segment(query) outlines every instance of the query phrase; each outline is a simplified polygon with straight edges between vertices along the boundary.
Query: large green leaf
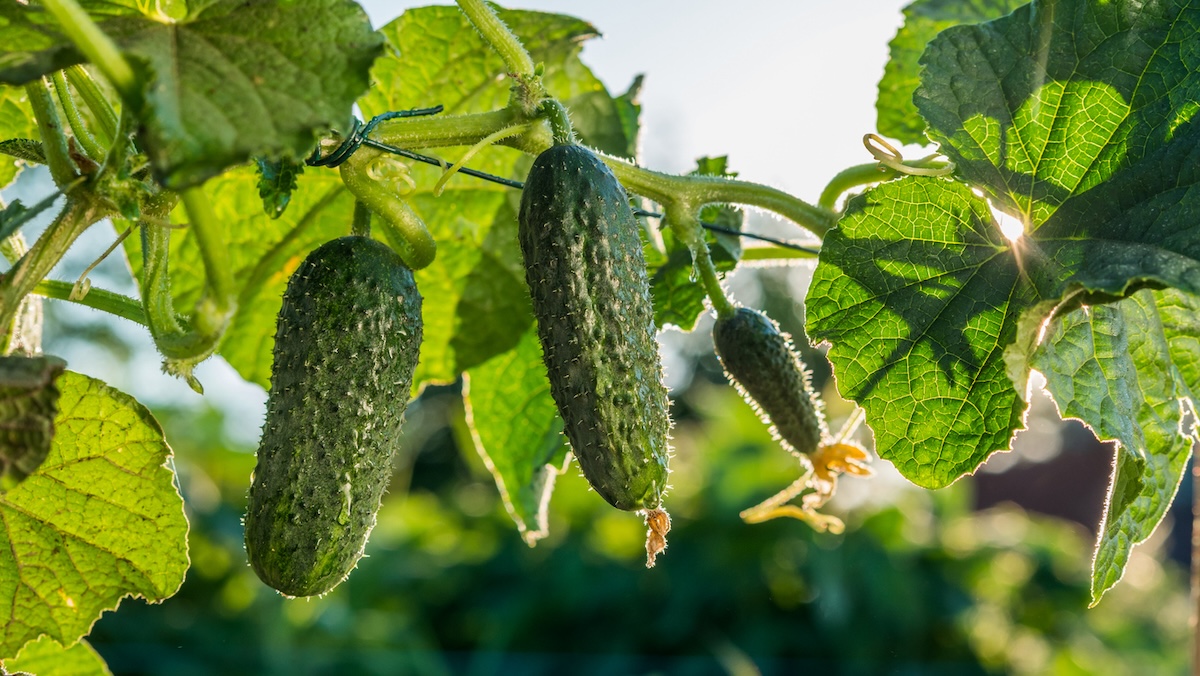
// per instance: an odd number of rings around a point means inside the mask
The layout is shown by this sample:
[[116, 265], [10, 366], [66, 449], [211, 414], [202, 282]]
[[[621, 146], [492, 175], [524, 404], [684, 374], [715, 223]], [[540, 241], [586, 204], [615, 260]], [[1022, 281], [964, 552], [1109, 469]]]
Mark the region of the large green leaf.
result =
[[[23, 88], [0, 85], [0, 141], [22, 138], [28, 140], [37, 136], [36, 123]], [[20, 171], [20, 165], [18, 159], [6, 154], [0, 154], [0, 189], [10, 185]]]
[[[520, 253], [515, 241], [518, 192], [462, 175], [454, 178], [440, 198], [430, 192], [439, 172], [423, 167], [412, 167], [418, 187], [410, 199], [438, 242], [437, 260], [416, 276], [425, 300], [423, 307], [425, 335], [417, 381], [452, 382], [459, 374], [515, 347], [532, 322]], [[449, 113], [483, 112], [500, 108], [507, 104], [510, 86], [503, 63], [454, 6], [412, 9], [381, 30], [393, 48], [371, 71], [376, 85], [360, 103], [366, 114], [443, 104]], [[596, 77], [577, 58], [584, 41], [598, 34], [590, 24], [574, 18], [544, 13], [500, 10], [501, 19], [521, 38], [535, 60], [544, 64], [546, 88], [570, 107], [574, 124], [585, 142], [617, 155], [627, 155], [636, 144], [627, 134], [617, 105]], [[497, 175], [523, 179], [530, 162], [514, 150], [495, 148], [476, 154], [469, 166]]]
[[0, 655], [14, 655], [25, 644], [43, 634], [62, 644], [70, 645], [87, 632], [102, 612], [116, 607], [123, 597], [136, 594], [153, 602], [171, 596], [182, 582], [187, 566], [187, 524], [171, 465], [171, 452], [156, 421], [145, 408], [128, 396], [84, 375], [67, 372], [58, 380], [61, 393], [55, 436], [50, 454], [36, 473], [0, 497], [0, 559], [0, 606], [9, 610], [8, 619], [0, 625]]
[[[256, 173], [252, 167], [241, 167], [211, 180], [202, 188], [211, 198], [215, 214], [229, 248], [229, 259], [239, 293], [237, 311], [218, 351], [247, 380], [269, 387], [276, 321], [288, 279], [310, 251], [326, 241], [349, 234], [354, 201], [331, 170], [309, 171], [298, 177], [298, 187], [286, 212], [276, 220], [264, 213]], [[176, 310], [184, 316], [192, 311], [204, 288], [204, 266], [190, 230], [182, 228], [172, 231], [170, 265], [173, 298]], [[126, 239], [126, 251], [135, 276], [140, 278], [142, 268], [140, 239], [135, 235]]]
[[1063, 415], [1084, 420], [1102, 440], [1116, 440], [1120, 446], [1095, 556], [1092, 580], [1093, 604], [1122, 577], [1132, 547], [1152, 535], [1174, 498], [1197, 435], [1191, 420], [1200, 392], [1200, 298], [1182, 292], [1144, 290], [1116, 303], [1079, 309], [1053, 320], [1031, 363], [1047, 377], [1048, 387]]
[[923, 144], [929, 142], [924, 135], [926, 125], [912, 100], [913, 95], [919, 84], [919, 59], [929, 41], [942, 31], [956, 25], [976, 23], [998, 18], [1024, 4], [1029, 0], [917, 0], [903, 9], [904, 23], [889, 44], [889, 60], [878, 86], [877, 111], [877, 128], [880, 133], [908, 144]]
[[13, 674], [21, 672], [38, 676], [112, 676], [103, 660], [91, 645], [82, 640], [67, 648], [47, 637], [43, 637], [24, 646], [16, 657], [0, 661], [0, 667]]
[[[301, 158], [311, 150], [321, 132], [348, 122], [352, 104], [368, 87], [368, 70], [383, 45], [359, 5], [345, 0], [268, 0], [247, 3], [240, 0], [215, 0], [194, 4], [188, 15], [177, 22], [162, 16], [144, 16], [138, 9], [95, 0], [83, 4], [135, 65], [144, 83], [142, 100], [131, 102], [140, 121], [139, 138], [161, 181], [175, 188], [196, 184], [256, 155]], [[0, 14], [0, 82], [20, 84], [84, 59], [42, 7], [3, 3]]]
[[[1176, 0], [1145, 5], [1126, 0], [1090, 4], [1080, 0], [1029, 5], [991, 23], [947, 29], [930, 44], [916, 101], [942, 151], [955, 161], [964, 184], [942, 179], [910, 177], [883, 185], [852, 201], [845, 216], [825, 241], [808, 299], [808, 331], [814, 339], [829, 341], [841, 391], [865, 406], [881, 453], [915, 483], [941, 487], [972, 470], [993, 451], [1006, 448], [1012, 432], [1020, 425], [1028, 360], [1044, 320], [1066, 297], [1073, 303], [1119, 298], [1147, 284], [1200, 293], [1200, 120], [1193, 119], [1200, 93], [1199, 7]], [[1015, 243], [1006, 240], [977, 190], [1025, 224], [1026, 234]]]
[[468, 423], [476, 449], [495, 479], [506, 508], [526, 542], [531, 546], [548, 533], [546, 512], [556, 476], [564, 470], [568, 446], [562, 434], [563, 424], [552, 398], [536, 330], [531, 328], [522, 337], [516, 348], [467, 371], [464, 389]]

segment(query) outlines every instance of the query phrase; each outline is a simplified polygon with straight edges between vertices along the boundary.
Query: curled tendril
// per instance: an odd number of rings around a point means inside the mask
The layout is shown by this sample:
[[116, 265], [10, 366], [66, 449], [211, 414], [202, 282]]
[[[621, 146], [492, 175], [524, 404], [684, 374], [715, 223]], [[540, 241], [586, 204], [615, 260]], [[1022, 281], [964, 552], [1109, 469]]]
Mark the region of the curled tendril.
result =
[[107, 249], [85, 269], [75, 282], [69, 295], [69, 300], [78, 302], [82, 300], [91, 289], [91, 282], [89, 278], [90, 273], [101, 263], [129, 236], [133, 229], [133, 226], [125, 229]]
[[[944, 166], [936, 167], [920, 167], [906, 164], [901, 152], [881, 137], [873, 133], [867, 133], [863, 138], [864, 145], [874, 158], [883, 165], [899, 173], [923, 176], [944, 176], [952, 173], [955, 168], [954, 162], [947, 162]], [[919, 162], [928, 162], [937, 156], [934, 154], [917, 161]]]
[[409, 164], [385, 155], [379, 155], [367, 166], [367, 173], [370, 178], [376, 181], [388, 183], [398, 195], [405, 197], [410, 195], [417, 190], [417, 183], [412, 176]]
[[[844, 523], [834, 516], [817, 512], [835, 494], [838, 475], [870, 476], [873, 472], [869, 464], [869, 456], [863, 447], [848, 439], [856, 432], [864, 418], [862, 409], [856, 409], [837, 434], [822, 441], [815, 452], [804, 458], [805, 472], [788, 487], [756, 506], [743, 511], [740, 515], [746, 523], [759, 523], [781, 517], [796, 518], [807, 523], [819, 532], [840, 533], [844, 531]], [[805, 491], [800, 505], [786, 504]]]

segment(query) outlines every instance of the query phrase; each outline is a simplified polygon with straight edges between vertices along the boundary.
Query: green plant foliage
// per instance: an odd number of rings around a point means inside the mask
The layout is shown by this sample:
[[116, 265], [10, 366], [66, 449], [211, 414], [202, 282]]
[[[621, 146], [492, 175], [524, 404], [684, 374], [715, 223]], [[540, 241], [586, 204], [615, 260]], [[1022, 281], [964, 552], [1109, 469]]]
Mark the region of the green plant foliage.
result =
[[1094, 563], [1092, 583], [1092, 604], [1121, 579], [1133, 546], [1149, 538], [1162, 519], [1175, 496], [1197, 436], [1192, 417], [1195, 403], [1200, 400], [1200, 297], [1179, 292], [1143, 290], [1116, 303], [1077, 310], [1051, 320], [1046, 339], [1032, 358], [1032, 366], [1042, 372], [1063, 415], [1082, 419], [1103, 439], [1118, 440], [1120, 447]]
[[[959, 176], [1025, 225], [1025, 235], [1013, 243], [1003, 237], [986, 204], [968, 186], [941, 179], [909, 177], [874, 189], [852, 202], [838, 228], [828, 235], [808, 298], [809, 334], [834, 343], [830, 353], [843, 392], [866, 407], [881, 456], [893, 461], [908, 478], [926, 487], [943, 486], [973, 469], [993, 451], [1006, 448], [1026, 406], [1021, 398], [1041, 323], [1064, 298], [1076, 304], [1117, 299], [1147, 284], [1200, 293], [1200, 246], [1193, 214], [1200, 205], [1199, 124], [1191, 118], [1200, 89], [1200, 70], [1188, 68], [1179, 47], [1200, 28], [1200, 9], [1175, 1], [1133, 12], [1128, 2], [1092, 3], [1072, 0], [1041, 12], [1038, 1], [998, 21], [946, 30], [928, 46], [916, 102], [942, 152], [956, 162]], [[1146, 449], [1147, 454], [1170, 454], [1165, 446]], [[1086, 374], [1073, 386], [1088, 389]]]
[[[0, 142], [36, 137], [36, 124], [32, 114], [23, 88], [0, 85]], [[17, 158], [6, 152], [0, 158], [0, 189], [8, 186], [16, 177], [20, 170]]]
[[[382, 46], [360, 6], [341, 0], [304, 0], [245, 3], [237, 0], [214, 0], [201, 3], [182, 21], [164, 22], [150, 10], [145, 16], [136, 8], [119, 8], [108, 2], [85, 2], [101, 26], [133, 62], [144, 86], [141, 100], [128, 102], [140, 119], [139, 138], [161, 181], [176, 188], [194, 185], [256, 155], [302, 158], [313, 148], [319, 134], [348, 123], [351, 104], [367, 89], [369, 68]], [[20, 84], [83, 60], [44, 9], [7, 2], [0, 12], [4, 25], [0, 30], [0, 82]]]
[[506, 510], [516, 523], [523, 538], [531, 546], [548, 534], [547, 510], [557, 475], [565, 470], [568, 447], [563, 437], [563, 423], [552, 398], [540, 347], [535, 330], [531, 327], [515, 348], [465, 373], [464, 392], [466, 419], [475, 449], [494, 478]]
[[258, 188], [264, 211], [269, 217], [276, 218], [282, 215], [290, 201], [292, 193], [297, 189], [297, 178], [303, 171], [305, 165], [301, 162], [284, 158], [280, 159], [255, 158], [259, 177]]
[[[118, 674], [242, 673], [283, 676], [299, 673], [456, 674], [474, 670], [491, 674], [719, 674], [731, 671], [723, 660], [735, 657], [767, 674], [811, 673], [858, 676], [895, 672], [926, 674], [1183, 674], [1188, 658], [1186, 571], [1157, 550], [1141, 549], [1139, 583], [1118, 585], [1097, 608], [1082, 613], [1088, 597], [1088, 537], [1083, 528], [1009, 507], [972, 513], [969, 481], [938, 492], [904, 490], [850, 511], [844, 536], [820, 535], [784, 519], [748, 527], [735, 512], [771, 494], [798, 463], [779, 449], [755, 414], [730, 387], [699, 379], [676, 399], [689, 413], [677, 426], [678, 472], [689, 477], [672, 492], [674, 519], [670, 552], [652, 572], [643, 568], [643, 525], [597, 500], [574, 469], [559, 477], [551, 509], [551, 534], [532, 550], [513, 535], [512, 521], [489, 486], [492, 478], [469, 450], [456, 448], [444, 430], [405, 450], [372, 538], [371, 553], [344, 584], [323, 598], [290, 602], [259, 583], [244, 561], [239, 538], [250, 450], [220, 440], [221, 418], [203, 407], [157, 413], [177, 447], [184, 490], [194, 487], [193, 568], [181, 592], [161, 606], [130, 604], [100, 620], [90, 640]], [[441, 417], [432, 401], [418, 420], [434, 426]]]
[[12, 553], [0, 560], [0, 605], [13, 611], [0, 629], [0, 654], [14, 655], [25, 643], [44, 634], [67, 645], [87, 633], [101, 612], [114, 608], [125, 595], [138, 595], [154, 602], [172, 595], [182, 582], [188, 563], [186, 534], [188, 528], [170, 464], [172, 454], [154, 417], [132, 398], [86, 376], [67, 372], [58, 381], [61, 394], [55, 435], [49, 456], [37, 471], [17, 487], [0, 496], [0, 550]]
[[926, 123], [913, 102], [913, 95], [919, 84], [919, 60], [927, 45], [936, 35], [951, 26], [976, 23], [998, 18], [1024, 4], [1028, 0], [917, 0], [904, 8], [904, 24], [889, 44], [889, 58], [883, 76], [878, 85], [878, 96], [876, 104], [878, 132], [907, 144], [925, 144], [929, 142], [924, 134]]
[[81, 640], [68, 648], [44, 636], [25, 645], [16, 657], [0, 661], [0, 670], [6, 670], [10, 673], [21, 672], [37, 676], [111, 676], [111, 673], [100, 656], [87, 641]]
[[[439, 244], [435, 263], [417, 273], [417, 282], [425, 297], [424, 318], [426, 337], [417, 382], [453, 382], [461, 373], [515, 347], [532, 322], [516, 236], [516, 209], [520, 193], [468, 177], [454, 177], [440, 198], [428, 191], [436, 181], [437, 170], [413, 167], [418, 188], [410, 200]], [[378, 60], [372, 74], [376, 85], [360, 104], [367, 115], [441, 104], [450, 113], [484, 112], [503, 107], [509, 99], [509, 82], [496, 76], [506, 70], [503, 63], [455, 7], [429, 7], [410, 10], [381, 30], [393, 50]], [[501, 10], [500, 17], [523, 42], [535, 61], [543, 63], [545, 87], [572, 110], [572, 121], [585, 142], [615, 155], [626, 155], [637, 142], [626, 134], [617, 105], [578, 56], [584, 42], [598, 34], [590, 24], [570, 17], [534, 12]], [[494, 174], [523, 179], [530, 161], [511, 149], [488, 149], [472, 157], [471, 167]]]

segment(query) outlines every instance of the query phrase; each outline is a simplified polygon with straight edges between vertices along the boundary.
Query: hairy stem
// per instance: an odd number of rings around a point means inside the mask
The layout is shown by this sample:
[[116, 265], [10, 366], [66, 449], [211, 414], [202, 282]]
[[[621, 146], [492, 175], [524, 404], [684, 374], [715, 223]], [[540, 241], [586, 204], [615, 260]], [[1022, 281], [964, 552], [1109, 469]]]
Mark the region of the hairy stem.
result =
[[[530, 122], [534, 119], [511, 108], [505, 108], [496, 111], [458, 115], [399, 118], [382, 122], [375, 130], [372, 138], [397, 147], [412, 149], [473, 145], [489, 135], [514, 125]], [[502, 140], [500, 143], [535, 155], [553, 144], [548, 127], [536, 124], [529, 132]]]
[[88, 61], [94, 64], [114, 86], [125, 101], [135, 101], [140, 95], [137, 79], [133, 70], [116, 45], [91, 18], [75, 0], [44, 0], [43, 4], [50, 13], [54, 15], [63, 31], [76, 47], [84, 54]]
[[57, 71], [52, 76], [54, 87], [72, 133], [89, 157], [97, 161], [103, 159], [105, 152], [104, 148], [100, 145], [87, 128], [76, 104], [63, 71]]
[[736, 312], [736, 308], [727, 297], [723, 289], [696, 214], [697, 210], [685, 205], [672, 204], [666, 208], [665, 221], [675, 234], [689, 247], [702, 284], [718, 317], [725, 318], [730, 317]]
[[[754, 183], [707, 176], [673, 176], [639, 167], [625, 160], [600, 154], [601, 159], [606, 163], [629, 192], [644, 196], [662, 204], [684, 201], [697, 207], [710, 203], [733, 203], [761, 208], [783, 216], [821, 237], [834, 225], [837, 216], [832, 211], [811, 205], [780, 190]], [[511, 107], [492, 112], [438, 117], [400, 118], [383, 122], [376, 130], [374, 138], [386, 144], [408, 149], [472, 145], [503, 128], [534, 120]], [[536, 125], [527, 132], [498, 142], [536, 156], [554, 143], [548, 128], [543, 125]]]
[[109, 313], [145, 326], [147, 325], [145, 313], [138, 301], [127, 296], [102, 289], [92, 288], [81, 298], [72, 297], [73, 283], [56, 280], [43, 280], [34, 287], [32, 293], [48, 298], [67, 301]]
[[65, 72], [68, 81], [83, 100], [85, 104], [92, 113], [98, 125], [97, 133], [99, 142], [104, 146], [110, 145], [116, 137], [118, 116], [107, 99], [86, 69], [79, 65], [68, 67]]
[[547, 99], [542, 104], [541, 111], [546, 117], [550, 125], [555, 145], [573, 145], [577, 142], [570, 119], [569, 113], [563, 104], [555, 99]]
[[45, 79], [39, 79], [25, 85], [29, 100], [36, 119], [44, 153], [52, 178], [61, 189], [73, 182], [77, 175], [75, 166], [70, 156], [65, 135]]
[[791, 220], [822, 239], [837, 219], [834, 213], [809, 204], [781, 190], [754, 183], [709, 176], [675, 176], [645, 169], [620, 158], [600, 155], [627, 190], [666, 205], [674, 202], [685, 203], [697, 208], [714, 203], [738, 204], [757, 207], [773, 212]]
[[535, 66], [532, 59], [519, 40], [483, 0], [456, 0], [459, 8], [484, 39], [502, 58], [511, 74], [518, 76], [534, 76]]
[[[875, 162], [848, 167], [834, 176], [823, 190], [818, 201], [818, 207], [835, 212], [838, 199], [846, 192], [856, 187], [873, 184], [893, 179], [902, 174], [897, 170]], [[904, 166], [921, 169], [944, 169], [948, 163], [943, 160], [924, 159], [904, 162]]]

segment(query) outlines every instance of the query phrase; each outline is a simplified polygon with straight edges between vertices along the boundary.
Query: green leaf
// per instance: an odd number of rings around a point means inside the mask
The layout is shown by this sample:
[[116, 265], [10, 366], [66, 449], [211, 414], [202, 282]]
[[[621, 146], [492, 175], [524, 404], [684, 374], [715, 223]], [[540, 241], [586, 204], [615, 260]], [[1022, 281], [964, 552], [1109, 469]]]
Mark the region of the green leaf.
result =
[[[1200, 293], [1200, 189], [1200, 122], [1191, 116], [1200, 108], [1200, 69], [1186, 46], [1200, 28], [1200, 8], [1169, 1], [1138, 12], [1125, 0], [1095, 6], [1080, 0], [1062, 0], [1047, 12], [1036, 2], [992, 23], [947, 29], [933, 41], [922, 60], [926, 67], [915, 99], [935, 138], [969, 184], [910, 176], [857, 197], [826, 240], [808, 297], [809, 336], [834, 343], [830, 353], [843, 393], [865, 405], [882, 456], [920, 486], [939, 487], [974, 469], [993, 451], [1003, 449], [1020, 423], [1029, 357], [1044, 321], [1065, 298], [1071, 304], [1117, 299], [1149, 284]], [[1002, 236], [988, 206], [975, 189], [1025, 224], [1025, 235], [1014, 244]]]
[[919, 59], [929, 41], [942, 31], [956, 25], [977, 23], [998, 18], [1025, 4], [1028, 0], [917, 0], [903, 9], [904, 23], [889, 44], [889, 60], [878, 86], [878, 97], [876, 103], [878, 132], [907, 144], [924, 144], [929, 142], [924, 133], [926, 125], [913, 102], [912, 97], [919, 84]]
[[1032, 365], [1046, 376], [1048, 389], [1064, 417], [1077, 417], [1089, 425], [1100, 439], [1117, 441], [1120, 446], [1094, 562], [1092, 580], [1092, 605], [1122, 577], [1133, 546], [1148, 538], [1161, 521], [1174, 498], [1197, 436], [1194, 427], [1184, 434], [1200, 398], [1200, 298], [1180, 292], [1144, 290], [1116, 303], [1079, 309], [1051, 321], [1045, 340], [1034, 354]]
[[531, 329], [524, 334], [516, 347], [468, 371], [465, 378], [464, 391], [467, 418], [476, 450], [495, 479], [506, 509], [515, 522], [524, 540], [531, 546], [548, 534], [547, 511], [556, 476], [565, 470], [568, 447], [562, 434], [563, 424], [552, 398], [536, 330]]
[[6, 491], [23, 481], [43, 463], [49, 453], [54, 433], [54, 422], [58, 409], [59, 391], [55, 382], [65, 369], [66, 362], [56, 357], [1, 356], [0, 361], [0, 492]]
[[[696, 274], [690, 249], [676, 237], [669, 228], [663, 228], [661, 233], [666, 255], [658, 265], [652, 262], [648, 267], [656, 325], [660, 328], [669, 325], [674, 325], [685, 331], [691, 331], [704, 310], [707, 293]], [[704, 236], [720, 277], [733, 270], [741, 256], [741, 243], [738, 237], [706, 230]], [[741, 209], [728, 205], [713, 205], [702, 208], [699, 215], [702, 222], [736, 230], [742, 230], [745, 216]], [[702, 157], [698, 159], [698, 167], [691, 175], [698, 175], [736, 177], [737, 173], [728, 170], [726, 155], [714, 158]]]
[[270, 218], [277, 218], [282, 215], [290, 201], [292, 193], [297, 187], [297, 179], [304, 169], [304, 163], [284, 158], [276, 159], [256, 158], [256, 165], [259, 177], [258, 188], [264, 211]]
[[18, 199], [0, 210], [0, 241], [6, 239], [26, 223], [51, 206], [61, 195], [60, 191], [55, 192], [40, 200], [31, 207], [27, 207]]
[[90, 644], [82, 640], [67, 648], [48, 637], [44, 636], [25, 645], [16, 657], [2, 661], [2, 668], [11, 673], [23, 672], [29, 674], [43, 676], [111, 676], [111, 672], [101, 657]]
[[[36, 123], [23, 88], [0, 85], [0, 143], [7, 143], [16, 139], [29, 139], [37, 136]], [[0, 146], [0, 152], [7, 156], [0, 157], [0, 190], [13, 182], [20, 170], [20, 164], [17, 157], [4, 146]]]
[[[416, 165], [411, 170], [418, 187], [409, 200], [439, 244], [434, 264], [416, 274], [424, 298], [423, 313], [425, 336], [416, 382], [451, 382], [464, 372], [514, 348], [532, 323], [521, 256], [516, 241], [517, 192], [470, 177], [455, 176], [439, 198], [430, 193], [440, 171]], [[455, 7], [428, 7], [410, 10], [382, 30], [392, 49], [378, 60], [371, 74], [376, 85], [360, 103], [366, 115], [443, 104], [448, 113], [484, 112], [506, 106], [510, 87], [503, 62], [484, 42]], [[520, 37], [536, 62], [544, 63], [546, 88], [571, 109], [573, 123], [585, 142], [614, 154], [626, 156], [637, 140], [628, 136], [618, 106], [578, 56], [584, 41], [598, 34], [590, 24], [574, 18], [544, 13], [500, 10], [501, 19]], [[472, 158], [469, 166], [495, 175], [523, 179], [530, 160], [511, 148], [488, 148]], [[462, 151], [446, 151], [449, 160]]]
[[[288, 279], [308, 253], [326, 241], [349, 234], [354, 202], [333, 171], [310, 171], [300, 176], [289, 210], [276, 220], [264, 213], [259, 192], [259, 180], [253, 168], [242, 167], [210, 180], [203, 189], [212, 199], [214, 210], [229, 248], [229, 258], [238, 292], [238, 307], [218, 352], [246, 379], [269, 388], [276, 320]], [[204, 291], [204, 265], [190, 229], [180, 228], [172, 231], [170, 265], [174, 306], [181, 315], [190, 313]], [[134, 276], [140, 279], [142, 268], [140, 237], [130, 237], [124, 242]]]
[[153, 602], [169, 597], [179, 588], [188, 565], [187, 523], [174, 479], [171, 454], [160, 427], [147, 410], [130, 397], [84, 375], [67, 372], [59, 381], [61, 396], [54, 440], [49, 456], [36, 473], [0, 498], [0, 559], [0, 606], [12, 610], [8, 620], [0, 626], [0, 655], [13, 655], [25, 644], [43, 634], [62, 644], [71, 644], [85, 634], [103, 611], [115, 608], [123, 597], [135, 594]]
[[[130, 102], [140, 121], [139, 138], [161, 182], [175, 188], [194, 185], [256, 155], [300, 159], [311, 151], [320, 133], [348, 123], [353, 102], [368, 88], [368, 70], [383, 45], [359, 6], [342, 0], [274, 0], [248, 3], [237, 0], [215, 0], [194, 8], [185, 19], [176, 22], [143, 15], [135, 8], [118, 8], [107, 2], [91, 2], [84, 5], [130, 59], [144, 82], [143, 100]], [[83, 60], [42, 8], [5, 3], [0, 11], [0, 45], [0, 82], [20, 83]]]

